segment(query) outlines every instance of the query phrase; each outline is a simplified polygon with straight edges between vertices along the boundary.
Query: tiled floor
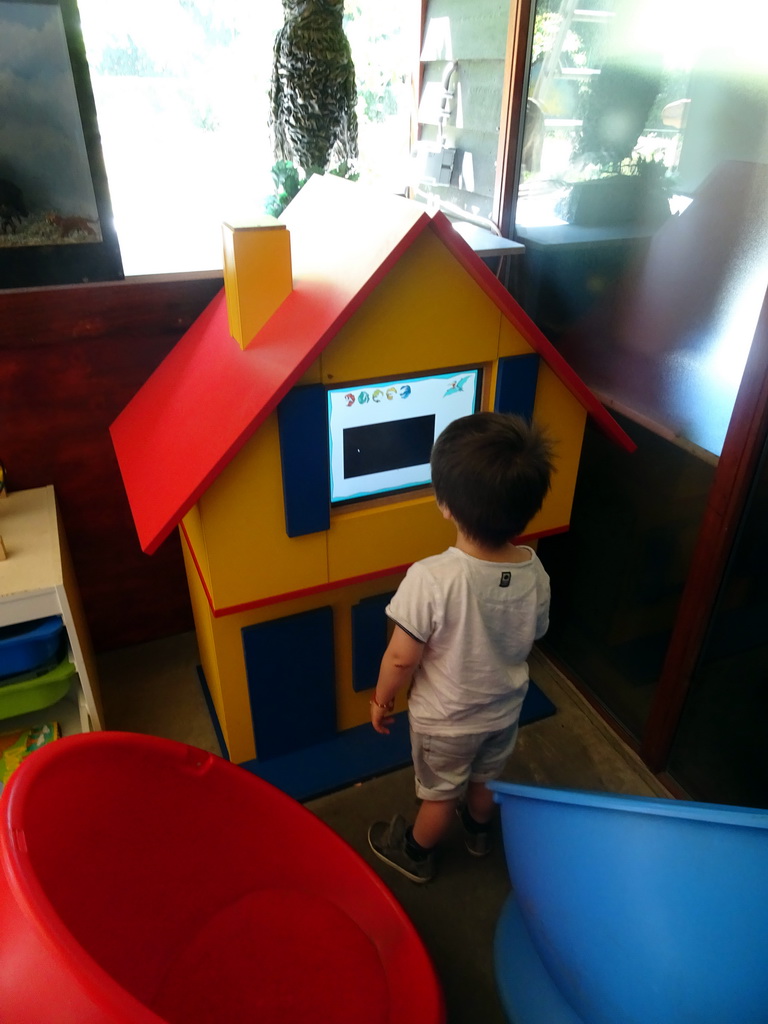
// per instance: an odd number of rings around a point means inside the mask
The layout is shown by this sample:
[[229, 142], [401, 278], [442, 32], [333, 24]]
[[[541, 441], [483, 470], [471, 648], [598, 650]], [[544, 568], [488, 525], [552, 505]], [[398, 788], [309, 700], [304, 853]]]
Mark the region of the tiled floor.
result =
[[[468, 856], [458, 835], [451, 837], [441, 854], [438, 878], [427, 886], [416, 886], [377, 860], [367, 846], [367, 827], [372, 820], [387, 819], [398, 812], [412, 819], [416, 807], [411, 769], [402, 769], [309, 802], [308, 807], [342, 836], [378, 872], [410, 916], [430, 952], [443, 985], [448, 1009], [448, 1024], [504, 1024], [505, 1019], [498, 1000], [493, 969], [493, 935], [500, 912], [510, 886], [499, 835], [490, 857], [480, 860]], [[511, 781], [642, 795], [669, 795], [628, 748], [624, 747], [577, 692], [534, 651], [530, 674], [558, 708], [556, 715], [525, 727], [503, 777]], [[197, 652], [194, 634], [185, 634], [100, 656], [99, 671], [107, 728], [166, 736], [220, 753], [197, 676]]]

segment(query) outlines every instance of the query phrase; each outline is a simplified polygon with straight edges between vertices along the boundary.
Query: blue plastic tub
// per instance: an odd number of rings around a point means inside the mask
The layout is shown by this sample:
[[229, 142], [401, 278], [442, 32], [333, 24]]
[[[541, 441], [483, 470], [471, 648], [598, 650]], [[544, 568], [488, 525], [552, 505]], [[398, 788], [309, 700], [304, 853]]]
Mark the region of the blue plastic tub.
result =
[[0, 628], [0, 678], [16, 675], [34, 670], [56, 659], [60, 653], [63, 636], [63, 622], [59, 615]]
[[500, 806], [506, 858], [514, 892], [502, 914], [496, 934], [496, 975], [501, 998], [511, 1022], [522, 1024], [766, 1024], [768, 1012], [768, 812], [756, 809], [495, 783], [491, 785]]

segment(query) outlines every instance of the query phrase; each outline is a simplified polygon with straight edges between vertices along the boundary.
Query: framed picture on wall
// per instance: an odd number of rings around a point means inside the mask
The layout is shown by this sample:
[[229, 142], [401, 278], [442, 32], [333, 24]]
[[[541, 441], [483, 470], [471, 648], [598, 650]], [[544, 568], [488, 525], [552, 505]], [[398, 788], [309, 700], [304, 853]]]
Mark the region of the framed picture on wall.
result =
[[0, 289], [122, 279], [123, 273], [118, 242], [114, 227], [95, 108], [76, 0], [0, 0], [0, 237]]

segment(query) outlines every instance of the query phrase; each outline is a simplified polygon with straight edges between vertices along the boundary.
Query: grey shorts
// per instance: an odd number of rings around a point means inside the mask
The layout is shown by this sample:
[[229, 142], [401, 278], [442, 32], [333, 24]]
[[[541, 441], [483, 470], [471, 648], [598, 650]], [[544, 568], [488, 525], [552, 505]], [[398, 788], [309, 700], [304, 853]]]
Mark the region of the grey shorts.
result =
[[454, 736], [436, 736], [411, 732], [411, 742], [417, 798], [438, 801], [460, 798], [466, 789], [468, 782], [483, 782], [497, 779], [514, 748], [518, 731], [518, 722], [500, 731]]

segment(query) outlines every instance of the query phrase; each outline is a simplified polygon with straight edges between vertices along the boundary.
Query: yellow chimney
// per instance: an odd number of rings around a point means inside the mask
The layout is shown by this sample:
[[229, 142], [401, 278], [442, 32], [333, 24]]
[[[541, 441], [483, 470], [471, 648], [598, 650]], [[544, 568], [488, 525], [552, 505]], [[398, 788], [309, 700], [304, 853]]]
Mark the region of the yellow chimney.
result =
[[224, 259], [224, 279], [229, 326], [232, 336], [244, 350], [292, 290], [290, 236], [285, 226], [272, 217], [265, 215], [246, 224], [223, 223]]

